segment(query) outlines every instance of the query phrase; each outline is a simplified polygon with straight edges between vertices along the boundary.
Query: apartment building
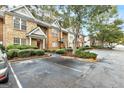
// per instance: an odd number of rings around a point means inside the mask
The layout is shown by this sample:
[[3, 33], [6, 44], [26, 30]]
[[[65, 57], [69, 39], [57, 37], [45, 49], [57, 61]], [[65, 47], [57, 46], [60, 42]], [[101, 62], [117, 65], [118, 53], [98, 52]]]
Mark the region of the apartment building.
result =
[[68, 30], [65, 29], [61, 27], [57, 21], [55, 21], [52, 23], [48, 23], [41, 21], [33, 16], [31, 12], [30, 12], [26, 6], [19, 6], [19, 7], [9, 10], [5, 11], [1, 11], [0, 14], [0, 43], [2, 43], [6, 48], [9, 45], [15, 44], [24, 45], [29, 45], [36, 46], [40, 49], [44, 49], [55, 50], [59, 48], [65, 48], [69, 47], [68, 44]]

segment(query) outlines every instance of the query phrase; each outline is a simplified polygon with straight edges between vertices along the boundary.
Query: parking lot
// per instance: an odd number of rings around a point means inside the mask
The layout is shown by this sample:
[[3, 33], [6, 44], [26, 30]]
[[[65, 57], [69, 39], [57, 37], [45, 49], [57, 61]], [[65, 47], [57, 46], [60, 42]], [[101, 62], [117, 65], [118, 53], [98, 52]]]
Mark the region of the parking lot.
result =
[[124, 87], [124, 61], [123, 63], [124, 57], [123, 59], [124, 51], [122, 50], [93, 50], [93, 52], [95, 52], [99, 54], [99, 56], [98, 57], [102, 59], [100, 62], [92, 63], [85, 62], [81, 62], [76, 60], [69, 59], [65, 59], [60, 56], [53, 56], [49, 58], [41, 59], [35, 59], [29, 60], [13, 63], [11, 65], [17, 77], [17, 79], [15, 79], [11, 71], [10, 72], [10, 79], [8, 83], [6, 84], [0, 84], [0, 87], [11, 87], [9, 88], [15, 87], [19, 87], [17, 81], [20, 83], [21, 87], [26, 88], [75, 88], [77, 87], [82, 88], [89, 87], [87, 88], [92, 88], [119, 87]]

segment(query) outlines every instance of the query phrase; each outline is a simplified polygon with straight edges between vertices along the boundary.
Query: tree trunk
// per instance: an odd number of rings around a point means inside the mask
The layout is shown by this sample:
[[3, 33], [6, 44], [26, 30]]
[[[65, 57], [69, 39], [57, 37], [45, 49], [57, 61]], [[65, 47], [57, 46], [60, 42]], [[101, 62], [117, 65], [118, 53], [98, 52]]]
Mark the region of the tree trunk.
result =
[[76, 51], [77, 47], [77, 44], [78, 46], [77, 41], [80, 30], [80, 26], [79, 24], [76, 28], [76, 32], [75, 37], [73, 44], [73, 55]]
[[75, 37], [73, 44], [73, 55], [76, 51], [77, 47], [77, 37]]

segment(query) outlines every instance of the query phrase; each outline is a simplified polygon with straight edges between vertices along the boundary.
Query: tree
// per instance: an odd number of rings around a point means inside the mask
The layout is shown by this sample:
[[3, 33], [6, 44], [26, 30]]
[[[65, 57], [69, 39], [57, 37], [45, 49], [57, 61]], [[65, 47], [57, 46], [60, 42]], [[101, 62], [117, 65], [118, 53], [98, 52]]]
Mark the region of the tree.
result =
[[[112, 6], [108, 5], [110, 6], [94, 6], [94, 8], [90, 9], [93, 11], [89, 13], [89, 17], [88, 26], [87, 25], [88, 30], [90, 33], [90, 35], [93, 41], [97, 40], [96, 39], [101, 42], [101, 45], [104, 46], [104, 43], [108, 42], [109, 44], [109, 45], [113, 43], [118, 43], [119, 40], [123, 33], [122, 32], [120, 27], [118, 27], [122, 24], [123, 24], [122, 20], [118, 19], [117, 10], [116, 6]], [[92, 42], [92, 45], [95, 45], [95, 42]], [[118, 37], [116, 36], [119, 35]]]
[[[60, 30], [61, 32], [61, 27], [66, 28], [67, 28], [71, 27], [75, 37], [73, 43], [74, 47], [74, 51], [75, 53], [77, 43], [77, 39], [80, 33], [83, 32], [83, 28], [87, 29], [87, 31], [89, 31], [91, 40], [92, 38], [92, 45], [94, 45], [96, 39], [100, 41], [102, 46], [106, 42], [111, 43], [115, 43], [115, 41], [118, 42], [121, 36], [121, 32], [122, 33], [120, 28], [119, 27], [122, 23], [123, 22], [119, 19], [117, 19], [117, 10], [116, 6], [106, 5], [108, 6], [98, 5], [99, 6], [93, 5], [90, 6], [86, 5], [66, 5], [60, 6], [62, 5], [54, 6], [48, 5], [46, 6], [35, 6], [36, 9], [34, 9], [32, 8], [35, 16], [39, 18], [40, 20], [45, 21], [50, 23], [56, 20], [60, 23]], [[40, 11], [39, 10], [43, 11], [47, 11], [50, 12], [51, 16], [49, 18], [44, 15], [38, 16], [37, 15], [36, 11]], [[120, 37], [118, 37], [114, 38], [117, 33]], [[62, 19], [63, 20], [58, 20], [58, 19]], [[29, 9], [31, 9], [30, 7]]]
[[74, 53], [76, 49], [77, 41], [78, 37], [82, 30], [83, 26], [85, 26], [86, 21], [87, 17], [87, 14], [89, 6], [77, 5], [79, 6], [74, 5], [71, 5], [67, 6], [61, 6], [61, 14], [60, 14], [63, 19], [62, 23], [63, 25], [63, 27], [71, 27], [74, 34], [74, 38], [75, 36], [73, 43], [74, 47], [73, 45], [73, 51], [74, 49], [73, 53]]

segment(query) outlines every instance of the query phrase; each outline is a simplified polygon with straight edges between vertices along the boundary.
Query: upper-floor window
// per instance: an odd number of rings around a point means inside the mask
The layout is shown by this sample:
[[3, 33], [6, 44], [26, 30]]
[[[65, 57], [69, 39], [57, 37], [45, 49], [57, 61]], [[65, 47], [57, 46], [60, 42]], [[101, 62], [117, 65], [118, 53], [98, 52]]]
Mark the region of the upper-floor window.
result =
[[26, 30], [26, 21], [18, 17], [14, 17], [14, 28], [20, 30]]
[[22, 30], [26, 30], [26, 21], [25, 20], [21, 20], [21, 28]]
[[58, 37], [58, 31], [54, 29], [52, 31], [52, 36], [54, 37]]
[[14, 28], [19, 29], [20, 29], [20, 18], [16, 17], [14, 19]]

